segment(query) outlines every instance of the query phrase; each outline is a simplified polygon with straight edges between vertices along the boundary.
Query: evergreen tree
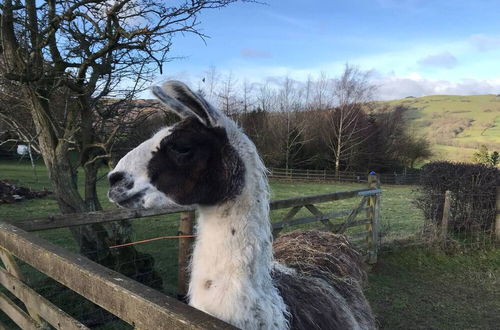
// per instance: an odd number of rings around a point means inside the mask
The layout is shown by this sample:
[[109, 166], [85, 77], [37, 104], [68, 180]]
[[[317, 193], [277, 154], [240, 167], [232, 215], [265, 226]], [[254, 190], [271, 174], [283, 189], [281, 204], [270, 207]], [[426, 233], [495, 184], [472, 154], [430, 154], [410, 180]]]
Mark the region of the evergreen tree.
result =
[[500, 163], [500, 155], [498, 151], [493, 151], [490, 157], [491, 165], [494, 166], [498, 166]]

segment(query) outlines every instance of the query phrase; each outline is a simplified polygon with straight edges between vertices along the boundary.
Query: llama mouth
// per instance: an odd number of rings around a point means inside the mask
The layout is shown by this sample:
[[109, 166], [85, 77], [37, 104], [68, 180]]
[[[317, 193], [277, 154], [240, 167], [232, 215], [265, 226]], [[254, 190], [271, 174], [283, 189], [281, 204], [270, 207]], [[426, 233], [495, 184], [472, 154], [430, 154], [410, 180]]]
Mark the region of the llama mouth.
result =
[[120, 207], [125, 208], [140, 208], [142, 204], [142, 198], [145, 194], [145, 190], [147, 190], [148, 189], [144, 189], [130, 196], [125, 195], [125, 194], [118, 196], [113, 196], [112, 192], [108, 193], [109, 197], [110, 200]]

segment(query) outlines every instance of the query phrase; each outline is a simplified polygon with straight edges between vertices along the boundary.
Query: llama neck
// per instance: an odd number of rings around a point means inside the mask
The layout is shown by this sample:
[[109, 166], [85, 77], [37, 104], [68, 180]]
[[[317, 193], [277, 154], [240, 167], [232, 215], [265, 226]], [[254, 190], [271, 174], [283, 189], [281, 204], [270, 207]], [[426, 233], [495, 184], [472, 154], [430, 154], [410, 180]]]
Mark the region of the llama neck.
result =
[[286, 308], [281, 297], [272, 282], [270, 273], [273, 261], [271, 227], [270, 228], [267, 190], [265, 184], [259, 186], [259, 179], [251, 189], [246, 188], [238, 198], [215, 207], [201, 208], [197, 228], [198, 235], [193, 253], [191, 278], [189, 292], [191, 305], [241, 328], [250, 329], [277, 329], [286, 328], [285, 312]]

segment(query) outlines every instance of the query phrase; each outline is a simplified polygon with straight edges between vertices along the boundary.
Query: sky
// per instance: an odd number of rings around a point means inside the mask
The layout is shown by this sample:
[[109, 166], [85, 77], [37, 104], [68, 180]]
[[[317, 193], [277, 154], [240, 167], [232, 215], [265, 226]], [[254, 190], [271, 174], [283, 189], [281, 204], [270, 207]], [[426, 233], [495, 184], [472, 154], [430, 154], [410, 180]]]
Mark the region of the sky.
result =
[[340, 75], [346, 63], [356, 66], [363, 71], [369, 71], [371, 82], [377, 86], [376, 98], [382, 100], [438, 94], [500, 94], [500, 1], [496, 0], [324, 0], [268, 0], [267, 4], [237, 3], [222, 9], [207, 11], [201, 14], [199, 28], [210, 37], [204, 41], [197, 36], [187, 34], [175, 36], [170, 56], [178, 58], [164, 65], [164, 75], [158, 79], [173, 78], [188, 80], [194, 83], [202, 78], [210, 66], [225, 74], [230, 73], [240, 81], [263, 82], [269, 79], [286, 76], [304, 82], [308, 76], [317, 77], [322, 73], [332, 78]]

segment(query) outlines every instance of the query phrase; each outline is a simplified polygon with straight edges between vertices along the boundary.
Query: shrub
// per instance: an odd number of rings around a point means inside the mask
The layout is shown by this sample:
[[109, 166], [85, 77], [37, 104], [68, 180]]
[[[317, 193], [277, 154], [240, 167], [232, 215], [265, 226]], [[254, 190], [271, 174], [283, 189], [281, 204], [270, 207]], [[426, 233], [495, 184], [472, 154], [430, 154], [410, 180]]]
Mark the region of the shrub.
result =
[[449, 190], [452, 194], [452, 206], [451, 210], [452, 216], [449, 223], [449, 228], [455, 232], [469, 231], [475, 229], [492, 230], [495, 219], [495, 202], [496, 186], [500, 186], [500, 171], [496, 168], [482, 164], [457, 163], [445, 162], [433, 162], [422, 167], [419, 192], [421, 193], [417, 199], [416, 204], [424, 213], [425, 218], [432, 223], [439, 225], [442, 218], [445, 191]]

